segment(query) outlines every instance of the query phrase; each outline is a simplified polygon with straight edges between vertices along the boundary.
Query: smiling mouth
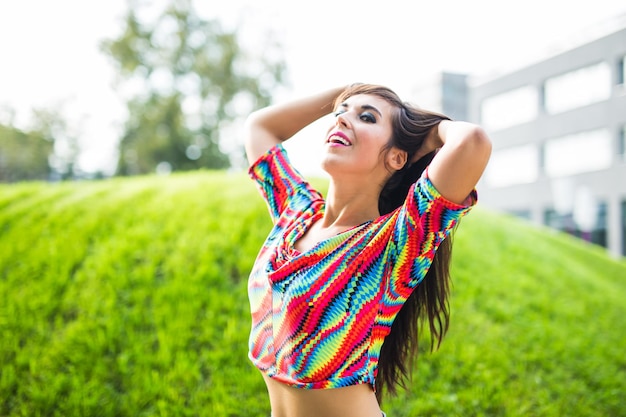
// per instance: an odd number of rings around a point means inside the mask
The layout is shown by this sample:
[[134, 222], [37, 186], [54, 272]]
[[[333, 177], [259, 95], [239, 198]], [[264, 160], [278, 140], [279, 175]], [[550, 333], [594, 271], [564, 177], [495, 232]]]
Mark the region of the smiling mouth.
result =
[[344, 146], [350, 146], [353, 144], [345, 136], [339, 133], [334, 133], [327, 139], [327, 143], [343, 145]]

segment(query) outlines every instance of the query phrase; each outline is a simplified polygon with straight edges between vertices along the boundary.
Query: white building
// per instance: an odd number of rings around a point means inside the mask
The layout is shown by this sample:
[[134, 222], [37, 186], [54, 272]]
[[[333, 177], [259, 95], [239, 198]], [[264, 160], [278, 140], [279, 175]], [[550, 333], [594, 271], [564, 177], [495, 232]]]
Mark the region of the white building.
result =
[[480, 201], [484, 206], [522, 216], [536, 223], [558, 228], [606, 247], [614, 256], [626, 256], [626, 28], [617, 31], [531, 65], [468, 87], [468, 119], [481, 124], [493, 140], [493, 154], [480, 186]]

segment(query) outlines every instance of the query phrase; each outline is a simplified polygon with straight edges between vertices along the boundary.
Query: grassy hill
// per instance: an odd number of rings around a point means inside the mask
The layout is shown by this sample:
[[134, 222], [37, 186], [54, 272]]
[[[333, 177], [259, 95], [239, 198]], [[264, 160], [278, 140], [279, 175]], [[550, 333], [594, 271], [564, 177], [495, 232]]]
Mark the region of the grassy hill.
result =
[[[247, 274], [270, 225], [264, 204], [245, 175], [220, 172], [200, 172], [160, 177], [146, 177], [95, 182], [51, 184], [29, 183], [0, 187], [0, 416], [268, 416], [270, 411], [262, 378], [246, 358], [249, 318], [246, 285]], [[392, 416], [626, 416], [624, 397], [626, 386], [626, 263], [610, 259], [603, 251], [568, 237], [478, 208], [463, 220], [454, 240], [452, 326], [439, 352], [420, 356], [411, 389], [382, 406]]]

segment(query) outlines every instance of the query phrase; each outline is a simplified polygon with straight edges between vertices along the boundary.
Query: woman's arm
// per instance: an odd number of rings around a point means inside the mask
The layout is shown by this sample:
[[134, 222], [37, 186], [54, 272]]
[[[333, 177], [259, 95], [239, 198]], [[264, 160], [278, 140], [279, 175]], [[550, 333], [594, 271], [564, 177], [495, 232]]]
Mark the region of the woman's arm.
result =
[[436, 149], [440, 148], [428, 168], [429, 177], [434, 186], [442, 196], [451, 201], [459, 204], [463, 203], [469, 194], [474, 188], [482, 175], [491, 154], [491, 140], [480, 126], [465, 122], [444, 120], [435, 128], [431, 132], [418, 154], [424, 155]]
[[339, 87], [309, 97], [296, 100], [287, 103], [274, 105], [253, 112], [246, 120], [244, 136], [246, 153], [249, 163], [253, 163], [268, 150], [277, 144], [290, 138], [303, 128], [332, 111], [333, 102], [338, 95], [344, 91], [345, 87]]

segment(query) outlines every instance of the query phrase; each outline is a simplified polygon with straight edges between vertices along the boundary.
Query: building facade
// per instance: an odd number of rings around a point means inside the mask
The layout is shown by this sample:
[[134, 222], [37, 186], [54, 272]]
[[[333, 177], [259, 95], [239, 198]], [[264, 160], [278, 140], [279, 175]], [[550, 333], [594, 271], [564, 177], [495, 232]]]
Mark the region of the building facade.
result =
[[482, 125], [493, 140], [492, 156], [480, 186], [481, 205], [527, 218], [535, 223], [554, 227], [605, 247], [616, 257], [626, 255], [626, 29], [625, 28], [531, 65], [468, 87], [468, 119]]

